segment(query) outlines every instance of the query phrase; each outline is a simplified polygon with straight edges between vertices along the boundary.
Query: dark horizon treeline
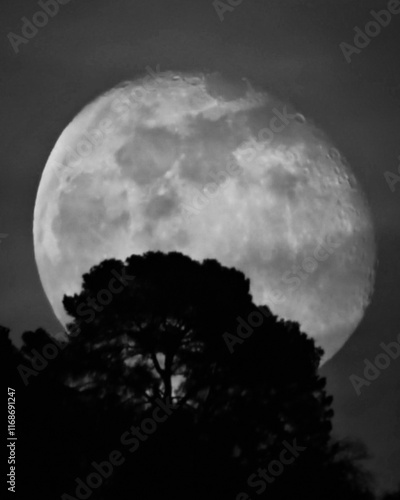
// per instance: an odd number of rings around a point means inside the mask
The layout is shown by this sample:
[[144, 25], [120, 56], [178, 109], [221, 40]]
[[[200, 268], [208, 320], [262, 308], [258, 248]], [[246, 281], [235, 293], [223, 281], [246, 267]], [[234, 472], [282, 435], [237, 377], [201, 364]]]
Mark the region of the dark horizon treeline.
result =
[[[268, 310], [250, 336], [228, 348], [227, 332], [235, 335], [238, 317], [247, 318], [258, 309], [252, 302], [248, 280], [238, 270], [225, 268], [212, 259], [199, 263], [177, 253], [150, 252], [142, 256], [131, 256], [125, 263], [115, 260], [105, 261], [85, 275], [81, 294], [64, 298], [65, 309], [74, 320], [69, 326], [70, 336], [59, 345], [42, 329], [24, 333], [21, 350], [14, 347], [8, 337], [9, 331], [2, 327], [1, 340], [9, 383], [16, 391], [16, 424], [17, 446], [16, 491], [19, 498], [37, 497], [42, 499], [71, 498], [161, 500], [165, 498], [204, 500], [269, 498], [279, 500], [303, 497], [309, 500], [374, 500], [373, 479], [362, 467], [367, 452], [360, 443], [334, 441], [331, 436], [332, 398], [325, 392], [325, 380], [317, 373], [322, 351], [301, 331], [296, 323], [280, 321]], [[98, 487], [81, 487], [96, 470], [93, 465], [112, 460], [110, 456], [119, 457], [119, 462]], [[398, 492], [385, 496], [385, 500], [400, 499]]]

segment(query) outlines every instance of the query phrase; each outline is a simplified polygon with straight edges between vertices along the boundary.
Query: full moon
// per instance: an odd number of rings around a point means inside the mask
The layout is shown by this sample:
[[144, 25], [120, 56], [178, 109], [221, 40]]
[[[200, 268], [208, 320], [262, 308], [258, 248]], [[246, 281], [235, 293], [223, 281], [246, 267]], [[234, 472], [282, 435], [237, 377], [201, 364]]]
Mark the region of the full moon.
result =
[[325, 351], [324, 361], [332, 357], [352, 334], [362, 318], [373, 292], [375, 253], [374, 231], [366, 199], [346, 160], [323, 133], [306, 118], [262, 89], [256, 89], [245, 79], [233, 83], [213, 74], [185, 74], [165, 72], [121, 84], [88, 104], [64, 130], [49, 157], [39, 186], [34, 215], [34, 239], [36, 260], [43, 287], [57, 317], [64, 326], [70, 321], [62, 305], [63, 296], [78, 293], [82, 285], [82, 275], [106, 258], [125, 259], [132, 254], [142, 254], [148, 251], [178, 251], [200, 261], [211, 258], [243, 272], [250, 280], [253, 299], [257, 305], [267, 304], [278, 317], [297, 322]]

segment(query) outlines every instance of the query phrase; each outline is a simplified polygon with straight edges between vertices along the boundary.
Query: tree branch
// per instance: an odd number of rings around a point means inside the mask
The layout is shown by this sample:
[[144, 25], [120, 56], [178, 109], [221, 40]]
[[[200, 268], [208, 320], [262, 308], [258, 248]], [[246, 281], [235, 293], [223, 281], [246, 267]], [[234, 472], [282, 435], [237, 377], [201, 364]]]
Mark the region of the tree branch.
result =
[[153, 350], [151, 353], [151, 357], [153, 362], [154, 367], [161, 377], [163, 378], [164, 376], [165, 371], [162, 369], [155, 354]]

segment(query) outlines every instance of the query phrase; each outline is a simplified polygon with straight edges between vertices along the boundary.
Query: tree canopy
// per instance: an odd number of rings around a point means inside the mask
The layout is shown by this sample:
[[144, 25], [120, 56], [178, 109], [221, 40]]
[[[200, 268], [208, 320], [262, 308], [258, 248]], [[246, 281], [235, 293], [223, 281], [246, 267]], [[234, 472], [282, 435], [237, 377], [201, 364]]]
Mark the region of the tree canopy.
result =
[[[59, 488], [72, 489], [75, 476], [84, 478], [89, 474], [91, 461], [103, 457], [129, 439], [122, 438], [133, 423], [139, 424], [152, 416], [158, 405], [174, 405], [175, 411], [135, 453], [125, 453], [126, 462], [93, 494], [93, 498], [164, 498], [166, 491], [177, 498], [209, 499], [218, 498], [252, 498], [262, 494], [274, 498], [293, 498], [301, 490], [311, 499], [371, 499], [368, 478], [358, 463], [366, 454], [351, 443], [335, 443], [331, 436], [332, 398], [325, 392], [325, 380], [317, 373], [322, 352], [297, 324], [280, 320], [265, 306], [261, 308], [253, 303], [248, 280], [240, 271], [223, 267], [213, 259], [200, 263], [178, 253], [150, 252], [142, 256], [133, 255], [124, 262], [112, 259], [103, 262], [84, 275], [81, 293], [64, 299], [65, 309], [72, 318], [68, 328], [69, 334], [56, 359], [37, 377], [32, 377], [33, 394], [53, 393], [56, 407], [37, 409], [37, 418], [53, 419], [71, 439], [61, 439], [65, 455], [57, 463], [57, 452], [49, 441], [46, 459], [50, 470], [62, 467], [65, 475], [55, 472]], [[263, 489], [259, 480], [249, 478], [279, 457], [285, 445], [293, 450], [294, 442], [302, 451], [293, 463]], [[44, 330], [26, 333], [18, 361], [32, 366], [32, 348], [40, 352], [50, 339]], [[227, 339], [237, 338], [234, 349]]]

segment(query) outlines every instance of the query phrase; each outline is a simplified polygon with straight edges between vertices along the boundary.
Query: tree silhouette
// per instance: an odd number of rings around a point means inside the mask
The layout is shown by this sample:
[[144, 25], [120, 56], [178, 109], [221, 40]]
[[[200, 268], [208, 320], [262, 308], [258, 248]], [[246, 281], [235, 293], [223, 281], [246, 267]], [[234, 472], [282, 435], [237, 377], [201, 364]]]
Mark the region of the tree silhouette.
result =
[[[304, 433], [304, 442], [319, 432], [321, 443], [326, 443], [329, 435], [331, 411], [328, 407], [331, 401], [323, 392], [324, 382], [315, 372], [322, 352], [314, 347], [313, 341], [300, 332], [297, 324], [278, 321], [267, 308], [263, 323], [245, 343], [236, 347], [237, 352], [231, 355], [223, 336], [225, 332], [234, 332], [238, 325], [238, 317], [246, 318], [257, 309], [251, 300], [248, 281], [239, 271], [224, 268], [215, 261], [208, 260], [201, 264], [179, 254], [149, 253], [142, 257], [132, 256], [126, 263], [110, 260], [103, 263], [84, 276], [83, 289], [80, 294], [64, 300], [66, 311], [75, 318], [74, 325], [80, 333], [73, 338], [66, 352], [66, 360], [69, 370], [70, 383], [92, 398], [107, 404], [124, 404], [133, 407], [136, 413], [155, 403], [155, 398], [170, 398], [188, 409], [196, 409], [196, 418], [217, 418], [221, 419], [223, 414], [238, 415], [255, 404], [253, 431], [263, 432], [261, 426], [277, 436]], [[112, 302], [97, 312], [92, 322], [86, 322], [78, 312], [79, 307], [107, 288], [114, 271], [122, 276], [134, 276], [120, 292], [114, 296]], [[252, 448], [246, 437], [240, 448]], [[224, 413], [218, 408], [223, 400], [225, 407]], [[231, 420], [231, 425], [240, 420], [239, 416]], [[279, 414], [270, 410], [279, 407]], [[260, 436], [255, 437], [257, 444], [261, 442]]]
[[[227, 319], [233, 323], [236, 311], [245, 306], [250, 307], [251, 301], [246, 280], [240, 275], [223, 268], [213, 261], [205, 262], [203, 266], [178, 254], [164, 255], [160, 253], [152, 253], [144, 257], [132, 256], [126, 263], [111, 260], [104, 262], [84, 278], [82, 294], [64, 299], [65, 310], [75, 318], [74, 326], [80, 333], [74, 339], [68, 352], [74, 359], [75, 372], [72, 376], [77, 384], [80, 379], [84, 391], [92, 391], [96, 398], [119, 398], [120, 402], [141, 407], [157, 397], [181, 400], [193, 381], [204, 375], [204, 368], [216, 354], [214, 349], [224, 347], [218, 335]], [[136, 276], [121, 291], [113, 296], [112, 303], [98, 311], [92, 310], [95, 317], [89, 323], [79, 311], [102, 290], [108, 290], [115, 272], [121, 276]], [[95, 383], [104, 375], [107, 379], [107, 395], [103, 385]], [[183, 383], [172, 391], [173, 377], [175, 382], [182, 378]], [[85, 357], [81, 354], [86, 350], [90, 351]], [[87, 374], [95, 375], [95, 381]]]
[[[64, 456], [60, 460], [50, 441], [46, 441], [46, 465], [54, 472], [53, 493], [73, 492], [75, 477], [85, 478], [91, 471], [91, 461], [105, 459], [114, 448], [122, 448], [122, 436], [133, 424], [138, 425], [151, 417], [158, 404], [175, 404], [175, 412], [133, 453], [124, 448], [125, 462], [90, 498], [164, 498], [167, 494], [179, 498], [205, 499], [270, 497], [275, 499], [294, 498], [300, 491], [310, 499], [371, 499], [368, 477], [358, 464], [365, 452], [352, 444], [334, 442], [331, 438], [332, 398], [325, 393], [325, 381], [317, 372], [322, 353], [295, 323], [278, 320], [266, 306], [260, 309], [252, 302], [248, 279], [237, 270], [225, 268], [212, 259], [199, 263], [177, 253], [150, 252], [142, 256], [131, 256], [125, 263], [115, 260], [104, 261], [84, 276], [82, 290], [78, 295], [64, 298], [64, 307], [72, 318], [67, 343], [51, 366], [31, 384], [39, 394], [54, 395], [55, 407], [38, 409], [36, 419], [53, 419], [69, 438], [61, 439]], [[249, 477], [278, 458], [285, 443], [297, 443], [304, 451], [262, 490], [249, 485]], [[24, 334], [25, 343], [20, 355], [29, 363], [33, 347], [42, 349], [50, 339], [44, 331]], [[236, 336], [237, 342], [229, 345], [227, 334]], [[62, 467], [64, 478], [56, 471]]]

